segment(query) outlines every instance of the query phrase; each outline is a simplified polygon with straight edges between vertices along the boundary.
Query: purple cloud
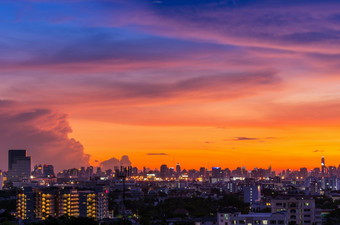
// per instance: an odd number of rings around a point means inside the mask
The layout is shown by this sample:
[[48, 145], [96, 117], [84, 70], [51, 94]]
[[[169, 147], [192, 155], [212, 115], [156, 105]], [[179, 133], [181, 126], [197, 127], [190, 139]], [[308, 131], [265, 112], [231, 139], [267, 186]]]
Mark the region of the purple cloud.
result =
[[0, 133], [2, 134], [0, 137], [0, 143], [1, 155], [0, 164], [4, 167], [0, 169], [7, 169], [7, 160], [6, 156], [9, 149], [27, 149], [28, 155], [32, 156], [32, 165], [39, 164], [53, 164], [57, 171], [66, 168], [86, 166], [89, 165], [89, 155], [85, 154], [82, 144], [76, 140], [67, 136], [72, 132], [72, 130], [67, 120], [67, 115], [47, 109], [33, 109], [21, 108], [21, 106], [13, 102], [11, 102], [12, 107], [8, 108], [1, 107], [3, 100], [0, 104]]

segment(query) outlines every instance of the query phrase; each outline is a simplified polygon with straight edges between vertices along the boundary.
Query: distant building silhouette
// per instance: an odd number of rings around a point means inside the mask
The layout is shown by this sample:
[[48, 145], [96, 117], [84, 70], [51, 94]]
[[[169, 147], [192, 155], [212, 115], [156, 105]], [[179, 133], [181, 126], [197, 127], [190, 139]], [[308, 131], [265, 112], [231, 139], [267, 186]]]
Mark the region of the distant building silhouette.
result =
[[169, 170], [167, 166], [168, 165], [163, 164], [162, 166], [161, 164], [160, 171], [160, 177], [163, 179], [165, 179], [168, 175]]
[[0, 171], [0, 192], [2, 190], [3, 186], [3, 177], [1, 169]]
[[323, 178], [327, 173], [327, 168], [325, 164], [325, 160], [324, 156], [322, 156], [321, 163], [321, 173]]
[[[54, 168], [53, 165], [46, 165], [46, 163], [43, 167], [43, 176], [46, 178], [54, 178], [55, 176], [54, 172]], [[85, 174], [85, 169], [84, 172]]]
[[177, 163], [176, 168], [176, 173], [179, 175], [181, 172], [181, 168], [180, 163]]
[[27, 181], [30, 179], [31, 169], [31, 157], [26, 155], [27, 154], [26, 150], [9, 150], [8, 155], [8, 180], [14, 182], [18, 182]]

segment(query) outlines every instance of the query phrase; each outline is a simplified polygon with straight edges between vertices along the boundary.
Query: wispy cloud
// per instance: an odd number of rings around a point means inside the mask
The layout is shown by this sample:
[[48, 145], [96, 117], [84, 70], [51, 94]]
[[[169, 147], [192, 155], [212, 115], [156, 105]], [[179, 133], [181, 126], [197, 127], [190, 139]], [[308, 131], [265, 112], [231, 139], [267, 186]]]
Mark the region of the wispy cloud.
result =
[[236, 137], [231, 140], [238, 141], [252, 141], [259, 140], [259, 138], [245, 137]]
[[317, 149], [317, 150], [312, 151], [316, 153], [317, 152], [324, 152], [324, 150]]
[[165, 153], [148, 153], [145, 155], [154, 156], [166, 156], [169, 154]]
[[276, 139], [276, 137], [271, 137], [259, 138], [251, 137], [247, 137], [241, 136], [243, 137], [234, 137], [233, 139], [229, 139], [230, 142], [230, 140], [235, 141], [263, 141], [272, 139]]

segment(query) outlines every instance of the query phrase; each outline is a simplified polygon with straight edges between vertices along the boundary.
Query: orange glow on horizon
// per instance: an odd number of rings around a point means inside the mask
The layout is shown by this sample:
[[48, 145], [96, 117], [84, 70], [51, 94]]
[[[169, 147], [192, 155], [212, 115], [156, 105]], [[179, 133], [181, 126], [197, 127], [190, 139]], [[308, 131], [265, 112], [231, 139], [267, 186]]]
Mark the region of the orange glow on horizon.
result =
[[[182, 127], [155, 127], [124, 125], [110, 123], [87, 121], [72, 119], [71, 123], [74, 128], [72, 136], [81, 141], [85, 147], [85, 152], [91, 155], [91, 164], [98, 165], [95, 160], [101, 162], [112, 157], [119, 158], [123, 155], [128, 155], [133, 165], [141, 169], [145, 166], [151, 169], [158, 168], [163, 164], [174, 167], [178, 161], [182, 168], [190, 169], [204, 167], [220, 166], [224, 168], [234, 169], [245, 165], [247, 170], [251, 170], [255, 167], [264, 168], [271, 166], [273, 170], [279, 171], [283, 169], [298, 169], [306, 166], [309, 170], [320, 166], [321, 156], [325, 155], [327, 165], [338, 166], [337, 156], [340, 150], [336, 148], [340, 141], [337, 135], [340, 129], [332, 127], [309, 127], [305, 128], [291, 127], [290, 129], [252, 128]], [[255, 140], [236, 140], [235, 137], [246, 137], [253, 137]], [[164, 155], [148, 155], [148, 153], [156, 153]]]

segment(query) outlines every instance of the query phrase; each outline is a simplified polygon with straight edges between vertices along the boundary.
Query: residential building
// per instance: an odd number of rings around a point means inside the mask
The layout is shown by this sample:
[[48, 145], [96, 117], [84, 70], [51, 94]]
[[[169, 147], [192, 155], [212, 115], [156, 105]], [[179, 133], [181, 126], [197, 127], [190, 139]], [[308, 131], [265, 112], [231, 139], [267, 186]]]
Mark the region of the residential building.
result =
[[295, 196], [282, 196], [271, 200], [271, 209], [272, 213], [284, 211], [288, 212], [287, 213], [287, 220], [290, 225], [298, 224], [311, 225], [321, 225], [321, 218], [320, 211], [316, 209], [315, 204], [315, 200], [311, 198], [304, 196], [299, 197]]
[[287, 217], [285, 213], [283, 212], [279, 212], [275, 213], [252, 213], [248, 214], [232, 213], [218, 213], [217, 216], [218, 221], [218, 225], [288, 225]]
[[244, 201], [245, 203], [249, 203], [251, 204], [261, 200], [261, 189], [260, 185], [251, 185], [249, 186], [245, 186], [243, 187], [244, 195]]

